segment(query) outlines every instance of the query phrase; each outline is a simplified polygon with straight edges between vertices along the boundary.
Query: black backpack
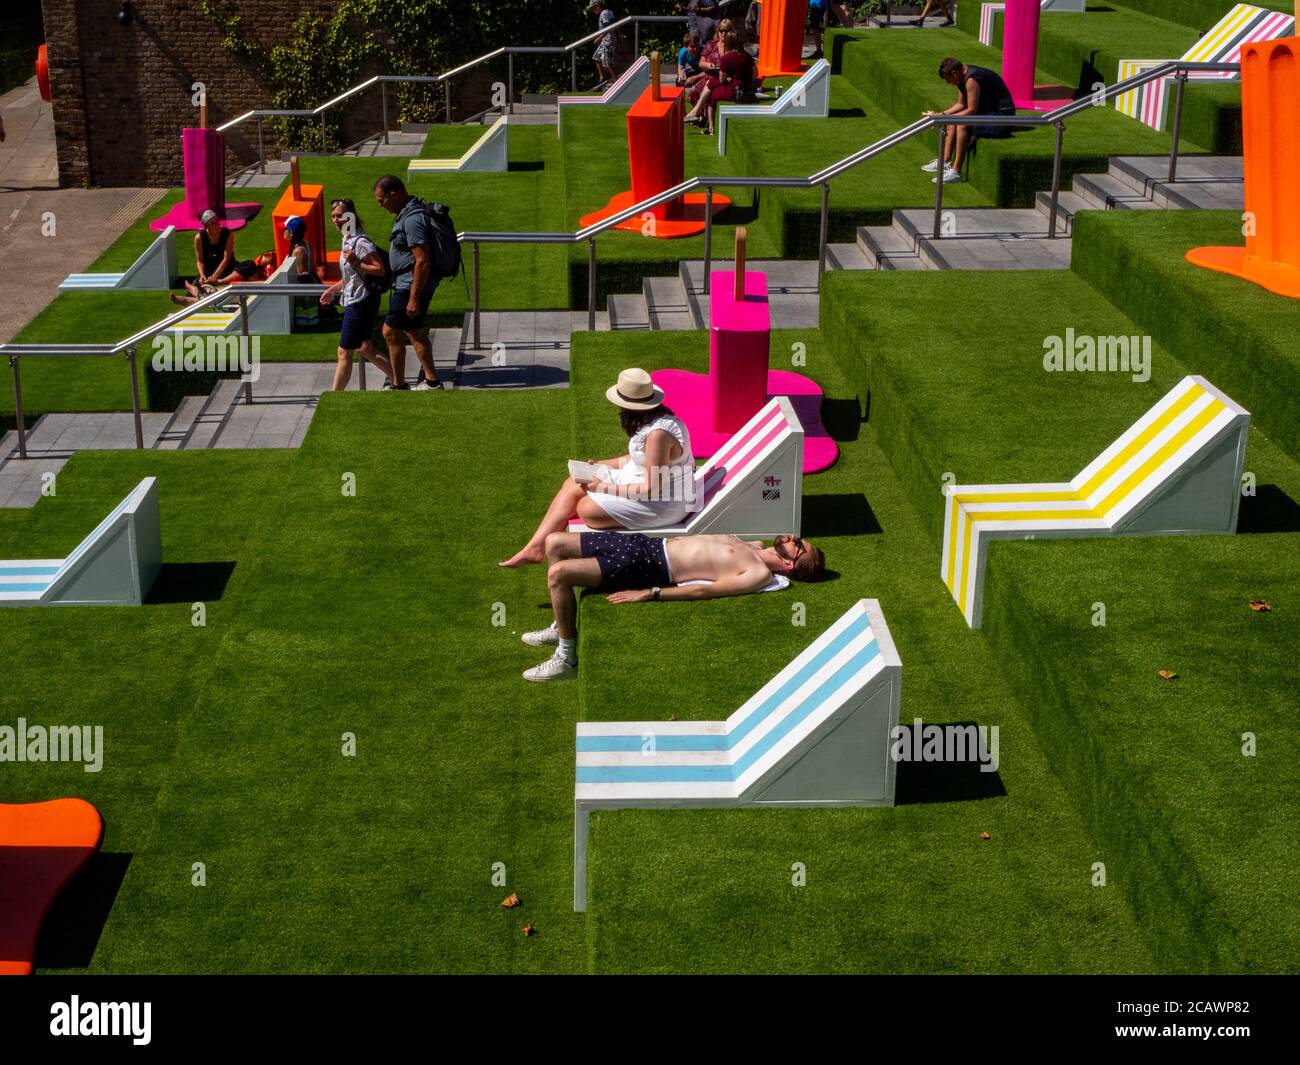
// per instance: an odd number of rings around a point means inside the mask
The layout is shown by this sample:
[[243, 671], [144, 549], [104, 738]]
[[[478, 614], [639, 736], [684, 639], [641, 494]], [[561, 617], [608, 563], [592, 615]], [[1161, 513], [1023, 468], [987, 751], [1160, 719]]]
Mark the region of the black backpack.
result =
[[389, 256], [387, 250], [375, 243], [375, 248], [384, 270], [382, 276], [377, 276], [367, 273], [363, 273], [363, 278], [368, 292], [375, 294], [381, 294], [390, 290], [393, 283], [394, 277]]
[[457, 238], [457, 230], [447, 206], [440, 202], [422, 204], [429, 223], [432, 237], [430, 249], [430, 261], [432, 276], [436, 280], [454, 277], [463, 267], [460, 244]]

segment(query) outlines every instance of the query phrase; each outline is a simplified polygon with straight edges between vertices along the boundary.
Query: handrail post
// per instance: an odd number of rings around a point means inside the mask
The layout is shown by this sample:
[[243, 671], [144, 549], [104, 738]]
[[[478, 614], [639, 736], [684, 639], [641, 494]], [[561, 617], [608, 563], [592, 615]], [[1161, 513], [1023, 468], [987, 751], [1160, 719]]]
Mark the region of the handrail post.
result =
[[940, 125], [938, 164], [935, 179], [936, 189], [934, 214], [933, 239], [937, 240], [941, 238], [942, 209], [945, 166], [946, 134], [947, 127]]
[[1062, 174], [1064, 122], [1058, 120], [1055, 124], [1056, 132], [1049, 219], [1049, 239], [1054, 239], [1057, 234], [1058, 213]]
[[480, 243], [475, 241], [472, 248], [473, 282], [473, 347], [476, 351], [481, 348], [481, 293], [480, 270]]
[[571, 92], [577, 93], [578, 89], [577, 58], [577, 50], [575, 49], [570, 52], [571, 58]]
[[817, 291], [820, 293], [822, 278], [826, 268], [829, 228], [829, 200], [830, 186], [829, 182], [823, 182], [821, 190], [821, 206], [819, 240], [819, 256], [817, 282]]
[[588, 265], [588, 330], [594, 332], [596, 328], [596, 241], [594, 236], [589, 238]]
[[[250, 349], [250, 342], [248, 312], [248, 296], [242, 293], [239, 297], [241, 322], [241, 330], [243, 349], [243, 354], [247, 354]], [[244, 386], [245, 405], [250, 405], [252, 401], [252, 384], [251, 379], [245, 379]], [[292, 303], [290, 312], [292, 316]]]
[[508, 65], [507, 104], [506, 113], [510, 115], [514, 115], [514, 55], [512, 52], [507, 54]]
[[131, 380], [132, 405], [136, 443], [136, 449], [144, 449], [142, 418], [136, 362], [136, 348], [132, 347], [127, 350], [126, 354]]
[[16, 430], [18, 437], [18, 445], [19, 459], [27, 460], [26, 433], [25, 420], [22, 405], [19, 360], [19, 356], [10, 354], [9, 359], [12, 371], [15, 412]]
[[386, 82], [381, 81], [381, 99], [383, 130], [383, 143], [386, 145], [390, 143], [389, 138], [388, 103]]
[[260, 115], [257, 118], [257, 128], [259, 155], [259, 172], [264, 175], [266, 171], [266, 163], [264, 143], [263, 121]]
[[321, 133], [322, 155], [327, 154], [327, 141], [326, 118], [325, 113], [322, 111], [321, 120]]
[[1172, 131], [1172, 139], [1168, 178], [1169, 183], [1175, 183], [1178, 161], [1185, 87], [1187, 83], [1187, 71], [1179, 70], [1176, 76], [1177, 81], [1174, 117]]
[[703, 292], [707, 295], [710, 291], [710, 283], [712, 248], [713, 220], [713, 186], [706, 186], [705, 202], [706, 224], [704, 240]]
[[366, 359], [362, 353], [358, 352], [357, 356], [358, 370], [358, 385], [359, 391], [363, 392], [367, 391], [366, 374]]
[[640, 23], [639, 19], [634, 18], [634, 38], [633, 61], [640, 56]]
[[445, 95], [445, 124], [452, 124], [452, 112], [451, 85], [450, 80], [444, 81]]

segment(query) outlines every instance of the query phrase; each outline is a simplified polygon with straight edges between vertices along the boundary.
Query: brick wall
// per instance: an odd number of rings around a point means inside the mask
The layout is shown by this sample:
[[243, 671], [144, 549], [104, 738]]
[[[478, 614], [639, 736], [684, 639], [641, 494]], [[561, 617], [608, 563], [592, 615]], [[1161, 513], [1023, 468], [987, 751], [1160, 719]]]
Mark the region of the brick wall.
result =
[[[133, 0], [134, 20], [126, 27], [117, 22], [118, 0], [42, 0], [51, 77], [60, 180], [64, 186], [175, 186], [182, 182], [180, 131], [198, 122], [190, 85], [200, 81], [208, 87], [208, 124], [215, 127], [250, 109], [271, 107], [272, 90], [236, 56], [221, 48], [219, 28], [189, 0]], [[292, 22], [305, 10], [331, 14], [339, 0], [243, 0], [220, 6], [241, 16], [241, 32], [267, 50], [290, 39]], [[370, 92], [349, 109], [342, 136], [349, 143], [380, 129], [378, 92]], [[228, 171], [256, 161], [258, 147], [255, 122], [227, 131]], [[268, 156], [274, 157], [279, 148], [268, 128], [266, 138]], [[360, 72], [358, 81], [377, 71]]]

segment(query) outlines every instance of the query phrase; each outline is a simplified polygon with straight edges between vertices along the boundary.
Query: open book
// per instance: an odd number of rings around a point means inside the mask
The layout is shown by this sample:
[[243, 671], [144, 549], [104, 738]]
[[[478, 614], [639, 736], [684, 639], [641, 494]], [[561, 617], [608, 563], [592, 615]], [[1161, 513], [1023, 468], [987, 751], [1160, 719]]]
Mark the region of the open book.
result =
[[598, 481], [607, 483], [612, 482], [615, 473], [609, 466], [602, 464], [595, 464], [578, 460], [569, 460], [568, 465], [569, 474], [577, 481], [584, 484]]

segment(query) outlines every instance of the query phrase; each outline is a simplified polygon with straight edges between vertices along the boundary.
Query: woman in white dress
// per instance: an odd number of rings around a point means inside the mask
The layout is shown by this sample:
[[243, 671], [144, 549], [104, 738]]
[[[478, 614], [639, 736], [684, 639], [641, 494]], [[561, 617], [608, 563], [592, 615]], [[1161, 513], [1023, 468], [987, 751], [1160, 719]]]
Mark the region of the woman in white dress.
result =
[[596, 464], [610, 467], [610, 480], [583, 483], [567, 478], [557, 493], [533, 536], [518, 553], [498, 565], [512, 567], [545, 561], [544, 544], [549, 533], [564, 531], [574, 512], [591, 529], [647, 529], [680, 523], [694, 507], [694, 463], [687, 426], [663, 403], [664, 393], [643, 369], [628, 369], [619, 374], [618, 383], [607, 390], [607, 398], [620, 409], [620, 422], [629, 439], [628, 453]]

